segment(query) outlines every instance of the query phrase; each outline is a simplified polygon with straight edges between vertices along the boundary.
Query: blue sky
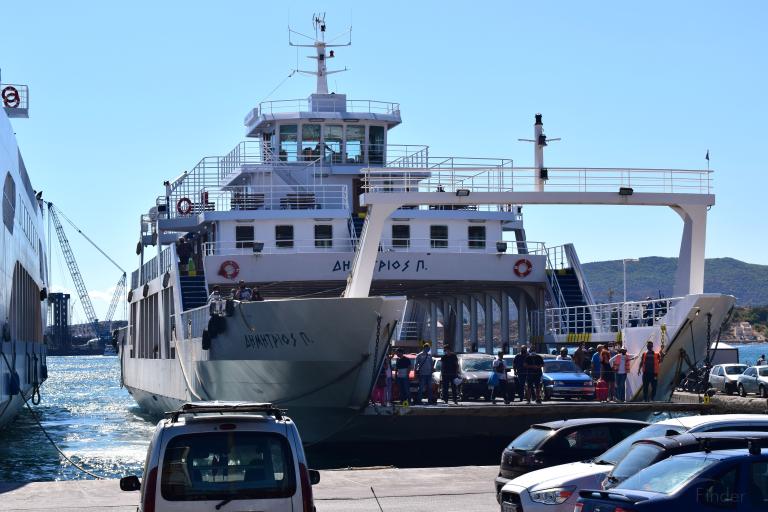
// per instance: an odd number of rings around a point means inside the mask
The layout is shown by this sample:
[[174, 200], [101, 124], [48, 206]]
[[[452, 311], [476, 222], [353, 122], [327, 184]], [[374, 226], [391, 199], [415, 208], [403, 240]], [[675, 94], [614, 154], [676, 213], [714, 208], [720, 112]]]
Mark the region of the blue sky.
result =
[[[353, 47], [338, 49], [334, 65], [351, 71], [329, 77], [330, 88], [354, 98], [400, 102], [404, 123], [390, 134], [390, 143], [430, 144], [432, 154], [513, 158], [516, 165], [532, 166], [532, 148], [516, 139], [531, 136], [534, 112], [543, 112], [546, 134], [564, 139], [548, 148], [545, 159], [549, 166], [705, 168], [704, 152], [710, 149], [717, 201], [709, 216], [707, 257], [729, 256], [755, 263], [768, 264], [764, 206], [768, 182], [765, 152], [768, 30], [768, 5], [763, 2], [504, 2], [488, 3], [404, 2], [146, 2], [13, 2], [0, 0], [4, 19], [0, 36], [2, 81], [30, 84], [31, 119], [13, 121], [34, 187], [40, 189], [129, 272], [138, 264], [134, 249], [138, 238], [139, 218], [162, 192], [161, 182], [191, 168], [201, 157], [226, 153], [243, 138], [242, 118], [296, 67], [296, 50], [287, 46], [287, 24], [307, 34], [312, 12], [325, 9], [331, 35], [353, 24]], [[677, 255], [682, 223], [670, 209], [650, 208], [529, 206], [524, 209], [528, 238], [553, 244], [574, 241], [582, 261]], [[101, 316], [120, 272], [69, 230], [85, 279]], [[313, 90], [313, 77], [293, 76], [270, 99], [304, 98]], [[54, 279], [62, 286], [70, 286], [60, 255], [53, 258]]]

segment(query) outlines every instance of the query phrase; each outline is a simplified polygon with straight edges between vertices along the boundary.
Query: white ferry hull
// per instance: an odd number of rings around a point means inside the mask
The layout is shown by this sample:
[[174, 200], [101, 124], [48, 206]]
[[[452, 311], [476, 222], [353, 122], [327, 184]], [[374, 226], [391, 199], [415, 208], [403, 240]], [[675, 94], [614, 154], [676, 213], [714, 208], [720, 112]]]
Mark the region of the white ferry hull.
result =
[[317, 443], [338, 432], [366, 405], [396, 324], [402, 317], [406, 299], [373, 297], [358, 299], [298, 299], [236, 303], [234, 314], [224, 318], [225, 330], [212, 339], [210, 349], [202, 350], [202, 338], [188, 338], [176, 342], [176, 359], [143, 359], [130, 357], [130, 349], [121, 348], [124, 383], [141, 407], [153, 414], [160, 414], [190, 400], [225, 400], [271, 402], [285, 409], [297, 423], [307, 444]]

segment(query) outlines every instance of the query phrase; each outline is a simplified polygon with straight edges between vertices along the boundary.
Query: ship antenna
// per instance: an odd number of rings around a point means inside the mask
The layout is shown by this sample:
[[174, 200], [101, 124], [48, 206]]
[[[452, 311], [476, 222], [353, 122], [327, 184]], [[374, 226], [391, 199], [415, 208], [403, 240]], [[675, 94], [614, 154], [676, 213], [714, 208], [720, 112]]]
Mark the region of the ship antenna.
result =
[[[297, 47], [308, 47], [316, 49], [316, 55], [306, 56], [317, 61], [317, 66], [315, 71], [295, 69], [295, 72], [308, 75], [313, 75], [317, 77], [316, 94], [328, 94], [328, 90], [327, 75], [340, 72], [347, 71], [346, 67], [342, 70], [336, 70], [328, 71], [326, 65], [326, 59], [335, 57], [333, 49], [326, 53], [326, 49], [336, 47], [350, 46], [352, 42], [351, 39], [352, 26], [346, 31], [326, 42], [325, 35], [326, 30], [325, 13], [318, 13], [313, 15], [313, 21], [315, 32], [314, 41], [312, 37], [311, 37], [294, 30], [289, 26], [289, 45]], [[297, 35], [308, 39], [313, 40], [313, 44], [298, 44], [293, 42], [290, 35]], [[348, 36], [347, 42], [342, 44], [328, 44], [342, 36]]]
[[560, 141], [562, 138], [548, 138], [543, 132], [542, 114], [538, 113], [535, 116], [534, 135], [534, 139], [518, 139], [518, 141], [534, 143], [534, 166], [536, 174], [535, 179], [536, 191], [544, 191], [544, 185], [549, 178], [548, 171], [544, 166], [543, 155], [545, 147], [551, 142]]

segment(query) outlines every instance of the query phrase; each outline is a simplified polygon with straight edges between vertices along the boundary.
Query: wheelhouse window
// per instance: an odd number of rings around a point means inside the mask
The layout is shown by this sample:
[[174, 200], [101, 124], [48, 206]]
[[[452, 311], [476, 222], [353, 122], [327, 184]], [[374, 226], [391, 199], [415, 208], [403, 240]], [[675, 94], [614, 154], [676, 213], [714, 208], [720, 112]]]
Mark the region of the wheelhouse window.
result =
[[332, 225], [314, 225], [315, 239], [315, 247], [332, 247], [333, 243], [332, 239], [333, 237]]
[[236, 226], [235, 230], [236, 248], [240, 249], [245, 248], [252, 248], [254, 245], [254, 226]]
[[294, 230], [292, 225], [278, 225], [275, 229], [276, 247], [281, 248], [292, 248], [294, 245]]
[[294, 162], [297, 160], [298, 152], [297, 125], [281, 125], [280, 127], [279, 144], [279, 160], [284, 161], [290, 161]]
[[301, 151], [302, 159], [306, 161], [313, 161], [317, 159], [321, 156], [320, 149], [321, 148], [320, 143], [321, 125], [317, 124], [304, 124], [302, 127], [302, 144]]
[[392, 246], [396, 248], [406, 248], [410, 247], [410, 225], [392, 225]]
[[364, 163], [365, 126], [353, 125], [348, 125], [346, 128], [346, 143], [347, 163]]
[[431, 225], [430, 228], [430, 242], [432, 248], [448, 248], [448, 226], [444, 225]]
[[341, 125], [326, 125], [324, 128], [324, 142], [323, 151], [324, 161], [330, 163], [342, 163], [342, 150], [343, 128]]
[[468, 247], [471, 249], [484, 249], [486, 246], [486, 226], [468, 226]]
[[384, 152], [385, 134], [384, 127], [380, 126], [369, 126], [369, 139], [370, 143], [369, 148], [369, 163], [374, 164], [384, 164]]

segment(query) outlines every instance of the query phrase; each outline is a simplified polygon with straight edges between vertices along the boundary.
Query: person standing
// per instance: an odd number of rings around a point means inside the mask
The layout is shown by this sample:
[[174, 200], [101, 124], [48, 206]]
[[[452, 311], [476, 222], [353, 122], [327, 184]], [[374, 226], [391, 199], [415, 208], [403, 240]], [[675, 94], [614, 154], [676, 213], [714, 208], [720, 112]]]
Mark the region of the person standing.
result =
[[622, 402], [626, 402], [626, 384], [627, 374], [629, 370], [629, 362], [635, 358], [635, 356], [628, 355], [626, 348], [621, 347], [618, 354], [617, 354], [611, 358], [611, 366], [616, 378], [615, 387], [616, 385], [616, 396], [618, 401]]
[[640, 367], [638, 369], [638, 375], [642, 373], [642, 378], [643, 400], [648, 403], [648, 388], [651, 387], [651, 401], [655, 400], [655, 396], [657, 387], [657, 379], [662, 358], [661, 354], [653, 350], [653, 342], [649, 340], [647, 343], [647, 350], [642, 354]]
[[385, 358], [383, 366], [385, 381], [384, 397], [385, 405], [390, 405], [392, 402], [392, 373], [391, 358], [389, 354]]
[[186, 275], [188, 271], [188, 265], [192, 250], [191, 246], [187, 241], [186, 237], [180, 237], [176, 245], [176, 249], [177, 255], [179, 259], [179, 267], [181, 275]]
[[244, 281], [240, 279], [238, 287], [235, 291], [234, 295], [234, 299], [242, 301], [250, 301], [252, 297], [252, 293], [251, 289], [246, 286]]
[[755, 364], [755, 366], [759, 366], [766, 365], [766, 358], [765, 354], [762, 354]]
[[399, 397], [402, 404], [410, 403], [409, 379], [409, 375], [411, 367], [411, 362], [409, 358], [405, 357], [404, 351], [402, 348], [398, 348], [396, 352], [397, 359], [395, 369], [397, 382], [399, 390]]
[[444, 403], [448, 403], [448, 395], [449, 383], [451, 389], [454, 403], [458, 404], [457, 386], [455, 380], [459, 375], [459, 363], [457, 355], [452, 350], [450, 346], [445, 346], [445, 353], [441, 358], [441, 372], [442, 396]]
[[584, 346], [582, 342], [577, 348], [574, 353], [572, 358], [574, 362], [580, 370], [584, 371], [584, 359], [585, 355]]
[[491, 401], [495, 405], [497, 393], [502, 395], [505, 404], [509, 404], [509, 399], [507, 387], [507, 381], [508, 377], [507, 372], [507, 368], [503, 358], [504, 352], [500, 350], [497, 354], [497, 358], [493, 361], [492, 366], [493, 370], [497, 377], [497, 384], [493, 388], [491, 392]]
[[556, 358], [556, 360], [570, 360], [572, 359], [568, 354], [567, 348], [566, 347], [562, 347], [559, 354]]
[[421, 404], [422, 395], [425, 394], [428, 400], [427, 404], [433, 403], [434, 399], [433, 397], [432, 382], [433, 362], [431, 354], [431, 348], [429, 344], [425, 343], [421, 352], [417, 355], [414, 368], [419, 383], [419, 387], [416, 401]]
[[513, 367], [516, 378], [516, 391], [521, 403], [525, 398], [526, 378], [527, 374], [526, 361], [528, 354], [526, 345], [522, 345], [520, 348], [520, 352], [513, 358]]
[[611, 358], [611, 354], [609, 348], [605, 345], [600, 353], [600, 378], [605, 381], [608, 389], [607, 401], [615, 401], [616, 397], [616, 390], [615, 375], [610, 362]]
[[261, 295], [258, 289], [259, 288], [255, 288], [254, 287], [252, 300], [255, 301], [264, 301], [264, 299]]
[[526, 382], [527, 386], [526, 393], [526, 399], [529, 404], [532, 396], [535, 397], [535, 401], [538, 405], [542, 403], [541, 396], [541, 383], [543, 372], [544, 361], [543, 358], [532, 350], [526, 358]]
[[601, 373], [600, 374], [601, 368], [600, 360], [602, 352], [603, 345], [598, 345], [596, 349], [591, 358], [591, 364], [592, 378], [596, 381], [600, 379]]

